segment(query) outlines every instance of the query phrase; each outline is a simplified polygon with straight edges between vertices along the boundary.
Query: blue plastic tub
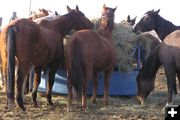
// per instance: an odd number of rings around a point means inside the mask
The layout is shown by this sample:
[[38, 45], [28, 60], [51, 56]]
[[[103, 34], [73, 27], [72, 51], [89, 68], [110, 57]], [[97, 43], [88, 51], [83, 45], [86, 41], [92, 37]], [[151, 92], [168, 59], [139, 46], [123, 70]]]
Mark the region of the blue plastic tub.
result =
[[[109, 95], [128, 95], [132, 96], [137, 94], [137, 90], [136, 77], [138, 73], [138, 71], [134, 71], [126, 73], [121, 72], [117, 71], [118, 72], [113, 72], [110, 82]], [[53, 87], [53, 91], [51, 92], [58, 94], [68, 94], [67, 86], [67, 82], [66, 73], [64, 70], [58, 70], [55, 77], [55, 82]], [[103, 95], [103, 87], [104, 85], [103, 74], [102, 72], [99, 76], [98, 85], [98, 91], [97, 95]], [[46, 84], [45, 77], [42, 77], [41, 79], [41, 83], [40, 83], [38, 91], [45, 92], [45, 88]], [[89, 81], [88, 83], [88, 87], [87, 94], [90, 95], [92, 94], [92, 81]]]

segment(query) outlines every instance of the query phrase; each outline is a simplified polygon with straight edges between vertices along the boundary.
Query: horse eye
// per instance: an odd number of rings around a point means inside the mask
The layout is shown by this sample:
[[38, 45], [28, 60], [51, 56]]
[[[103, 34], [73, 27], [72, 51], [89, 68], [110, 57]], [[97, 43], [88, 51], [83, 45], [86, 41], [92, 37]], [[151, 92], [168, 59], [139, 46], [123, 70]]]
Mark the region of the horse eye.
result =
[[146, 21], [150, 20], [150, 18], [151, 17], [147, 16], [145, 18]]

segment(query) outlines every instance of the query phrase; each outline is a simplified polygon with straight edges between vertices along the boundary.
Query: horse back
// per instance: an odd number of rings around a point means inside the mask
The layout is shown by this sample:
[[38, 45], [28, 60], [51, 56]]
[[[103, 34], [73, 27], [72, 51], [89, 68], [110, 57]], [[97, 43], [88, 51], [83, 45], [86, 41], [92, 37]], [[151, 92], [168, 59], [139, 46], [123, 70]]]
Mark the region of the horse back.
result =
[[[116, 61], [116, 52], [115, 47], [112, 41], [107, 39], [104, 37], [100, 35], [96, 32], [91, 30], [83, 30], [79, 31], [74, 34], [73, 35], [70, 41], [70, 47], [75, 49], [75, 48], [80, 46], [81, 48], [81, 54], [84, 64], [88, 63], [88, 64], [92, 66], [96, 69], [99, 70], [104, 69], [108, 69], [114, 66], [114, 65]], [[74, 44], [77, 43], [79, 44]], [[78, 46], [73, 46], [76, 45]]]
[[159, 51], [159, 56], [161, 60], [162, 64], [167, 65], [165, 66], [169, 65], [168, 66], [176, 65], [176, 67], [180, 68], [180, 30], [177, 30], [173, 32], [166, 37], [161, 45], [160, 52]]

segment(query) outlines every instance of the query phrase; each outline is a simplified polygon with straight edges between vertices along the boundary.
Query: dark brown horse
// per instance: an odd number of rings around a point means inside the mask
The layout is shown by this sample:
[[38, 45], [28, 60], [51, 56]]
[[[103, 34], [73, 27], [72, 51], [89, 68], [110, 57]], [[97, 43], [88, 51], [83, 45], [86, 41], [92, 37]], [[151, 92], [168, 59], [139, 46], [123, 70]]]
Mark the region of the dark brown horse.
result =
[[[27, 74], [32, 65], [36, 66], [35, 67], [35, 73], [34, 86], [32, 96], [35, 107], [37, 104], [36, 100], [37, 94], [37, 89], [39, 85], [41, 76], [41, 69], [48, 66], [48, 74], [49, 76], [47, 85], [46, 96], [49, 104], [52, 105], [51, 96], [52, 89], [55, 75], [56, 71], [62, 63], [64, 57], [63, 38], [70, 30], [74, 28], [74, 29], [78, 30], [86, 28], [92, 28], [93, 26], [92, 24], [79, 9], [76, 5], [76, 10], [72, 10], [67, 6], [69, 13], [58, 18], [52, 21], [43, 21], [43, 25], [39, 25], [27, 19], [18, 19], [14, 21], [9, 24], [2, 30], [0, 43], [2, 44], [1, 51], [2, 61], [3, 65], [3, 69], [7, 76], [6, 81], [6, 88], [8, 108], [10, 111], [13, 107], [14, 99], [14, 86], [16, 81], [17, 86], [16, 87], [17, 91], [16, 95], [16, 99], [19, 106], [22, 110], [26, 110], [23, 104], [22, 95], [22, 86], [26, 79]], [[18, 64], [17, 79], [15, 80], [14, 76], [15, 62], [15, 56]]]
[[153, 10], [146, 12], [139, 22], [135, 25], [134, 30], [137, 33], [141, 32], [145, 32], [153, 30], [158, 34], [159, 38], [163, 41], [165, 37], [171, 33], [172, 32], [178, 29], [180, 29], [180, 26], [177, 26], [172, 23], [171, 22], [166, 20], [158, 14], [160, 10], [155, 11]]
[[132, 26], [135, 24], [137, 16], [136, 18], [135, 16], [132, 20], [130, 17], [130, 15], [128, 15], [127, 18], [127, 20], [124, 20], [119, 23], [121, 23], [125, 25]]
[[155, 77], [158, 69], [162, 64], [164, 67], [167, 80], [168, 94], [168, 99], [167, 104], [173, 104], [174, 99], [176, 94], [177, 94], [176, 83], [176, 73], [178, 78], [180, 81], [180, 30], [176, 30], [167, 36], [161, 44], [155, 48], [155, 49], [147, 59], [143, 65], [137, 77], [138, 93], [138, 100], [143, 104], [145, 99], [154, 88]]
[[87, 91], [87, 86], [88, 80], [93, 79], [94, 86], [93, 91], [92, 102], [95, 103], [96, 99], [97, 86], [98, 78], [98, 74], [100, 71], [104, 71], [105, 80], [104, 81], [104, 104], [108, 106], [108, 94], [109, 82], [112, 71], [116, 61], [116, 56], [115, 47], [112, 40], [112, 33], [114, 21], [114, 13], [116, 9], [117, 8], [111, 9], [113, 8], [106, 7], [104, 4], [100, 23], [100, 28], [97, 32], [90, 30], [85, 30], [79, 31], [72, 35], [72, 36], [69, 43], [67, 44], [65, 52], [66, 52], [65, 57], [66, 55], [66, 65], [68, 72], [68, 103], [70, 108], [72, 101], [72, 87], [74, 87], [79, 94], [82, 94], [82, 109], [86, 111], [87, 101], [86, 93]]

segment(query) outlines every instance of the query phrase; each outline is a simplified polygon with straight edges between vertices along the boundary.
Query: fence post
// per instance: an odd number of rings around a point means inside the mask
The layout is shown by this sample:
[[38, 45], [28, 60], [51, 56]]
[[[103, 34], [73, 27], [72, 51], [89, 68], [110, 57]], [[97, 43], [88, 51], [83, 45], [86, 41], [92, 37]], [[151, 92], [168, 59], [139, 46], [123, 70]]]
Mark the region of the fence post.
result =
[[0, 32], [2, 28], [2, 17], [0, 17]]

